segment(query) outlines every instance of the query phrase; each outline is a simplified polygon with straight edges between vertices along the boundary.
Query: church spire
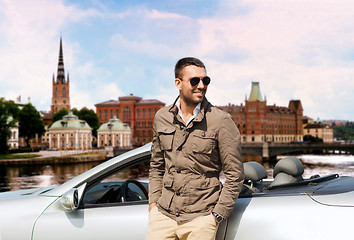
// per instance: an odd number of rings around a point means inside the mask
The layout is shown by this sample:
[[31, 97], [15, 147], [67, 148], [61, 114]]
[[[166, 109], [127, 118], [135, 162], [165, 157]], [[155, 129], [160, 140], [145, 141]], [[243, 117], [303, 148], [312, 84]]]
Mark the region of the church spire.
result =
[[51, 112], [54, 114], [63, 108], [70, 110], [70, 97], [69, 74], [67, 74], [67, 78], [65, 78], [64, 61], [63, 54], [62, 39], [60, 36], [59, 56], [57, 74], [56, 79], [54, 74], [53, 73], [52, 94], [52, 99]]
[[57, 83], [64, 83], [66, 82], [65, 77], [64, 63], [63, 52], [62, 43], [62, 39], [60, 36], [60, 40], [59, 55], [58, 65], [57, 76]]

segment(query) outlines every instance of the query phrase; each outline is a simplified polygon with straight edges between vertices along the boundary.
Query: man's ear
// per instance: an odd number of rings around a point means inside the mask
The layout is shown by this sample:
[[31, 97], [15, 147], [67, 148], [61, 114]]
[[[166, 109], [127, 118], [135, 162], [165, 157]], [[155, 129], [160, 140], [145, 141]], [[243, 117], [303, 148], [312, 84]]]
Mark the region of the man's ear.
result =
[[182, 80], [178, 78], [175, 78], [175, 85], [180, 91], [181, 89]]

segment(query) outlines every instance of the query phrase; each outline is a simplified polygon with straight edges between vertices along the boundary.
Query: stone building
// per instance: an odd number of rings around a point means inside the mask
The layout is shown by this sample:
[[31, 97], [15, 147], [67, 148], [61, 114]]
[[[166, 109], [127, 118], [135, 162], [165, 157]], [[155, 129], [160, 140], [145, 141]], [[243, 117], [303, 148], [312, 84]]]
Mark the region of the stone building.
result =
[[92, 128], [83, 120], [78, 119], [78, 117], [74, 115], [70, 112], [69, 114], [64, 116], [62, 120], [59, 120], [53, 123], [51, 127], [49, 127], [48, 132], [49, 144], [49, 148], [55, 148], [60, 150], [64, 150], [68, 149], [69, 150], [73, 149], [77, 150], [92, 149]]
[[304, 127], [303, 132], [304, 135], [310, 135], [314, 137], [317, 137], [324, 140], [322, 141], [325, 143], [331, 143], [334, 141], [333, 130], [328, 124], [320, 122], [315, 122], [310, 122]]
[[267, 105], [266, 99], [262, 98], [258, 82], [252, 82], [252, 86], [251, 93], [248, 99], [246, 97], [245, 104], [239, 106], [230, 104], [227, 106], [217, 106], [221, 109], [227, 112], [231, 115], [241, 134], [241, 142], [245, 143], [254, 142], [294, 142], [303, 140], [302, 124], [303, 108], [300, 100], [290, 100], [288, 107], [272, 105]]
[[[7, 142], [10, 149], [18, 148], [19, 146], [19, 125], [17, 121], [14, 126], [10, 128], [10, 132], [11, 132], [10, 136]], [[10, 116], [7, 121], [9, 122], [13, 120], [12, 116], [11, 118]]]
[[135, 146], [140, 146], [152, 141], [152, 129], [154, 116], [157, 111], [161, 108], [165, 106], [165, 104], [157, 100], [153, 99], [143, 99], [132, 94], [128, 96], [119, 97], [118, 100], [111, 100], [99, 103], [95, 105], [96, 109], [96, 113], [99, 119], [100, 124], [106, 123], [110, 119], [111, 119], [115, 116], [130, 127], [132, 132], [132, 144]]
[[113, 118], [109, 120], [109, 122], [102, 124], [98, 130], [97, 131], [97, 147], [109, 146], [123, 148], [131, 148], [132, 146], [132, 133], [130, 128], [127, 123], [122, 123], [115, 115]]

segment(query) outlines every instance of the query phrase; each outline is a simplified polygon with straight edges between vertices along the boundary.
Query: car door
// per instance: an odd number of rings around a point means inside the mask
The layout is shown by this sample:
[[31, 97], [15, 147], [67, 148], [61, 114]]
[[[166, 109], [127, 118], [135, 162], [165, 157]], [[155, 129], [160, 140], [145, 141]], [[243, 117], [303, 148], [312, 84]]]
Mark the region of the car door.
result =
[[75, 210], [65, 210], [60, 202], [60, 198], [45, 210], [37, 220], [34, 227], [33, 236], [32, 240], [83, 239], [87, 240], [92, 239], [108, 240], [119, 239], [144, 239], [148, 221], [148, 179], [149, 157], [135, 162], [133, 165], [128, 165], [123, 168], [111, 168], [87, 180], [79, 208]]
[[148, 220], [148, 204], [123, 204], [119, 206], [105, 206], [81, 209], [70, 212], [66, 212], [60, 209], [60, 204], [55, 203], [43, 213], [36, 223], [33, 236], [33, 240], [52, 240], [67, 239], [106, 240], [129, 239], [133, 240], [138, 239], [144, 239]]

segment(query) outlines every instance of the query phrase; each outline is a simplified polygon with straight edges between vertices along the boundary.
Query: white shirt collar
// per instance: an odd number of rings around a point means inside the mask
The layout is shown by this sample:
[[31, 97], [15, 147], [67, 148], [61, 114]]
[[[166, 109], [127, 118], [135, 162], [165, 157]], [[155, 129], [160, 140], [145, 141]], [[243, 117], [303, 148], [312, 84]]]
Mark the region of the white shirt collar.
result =
[[176, 105], [178, 109], [178, 113], [181, 117], [183, 121], [184, 121], [186, 126], [188, 126], [188, 125], [201, 111], [201, 103], [198, 103], [194, 110], [193, 111], [193, 115], [186, 124], [184, 117], [183, 119], [183, 117], [180, 107], [180, 99], [178, 99], [176, 103]]

